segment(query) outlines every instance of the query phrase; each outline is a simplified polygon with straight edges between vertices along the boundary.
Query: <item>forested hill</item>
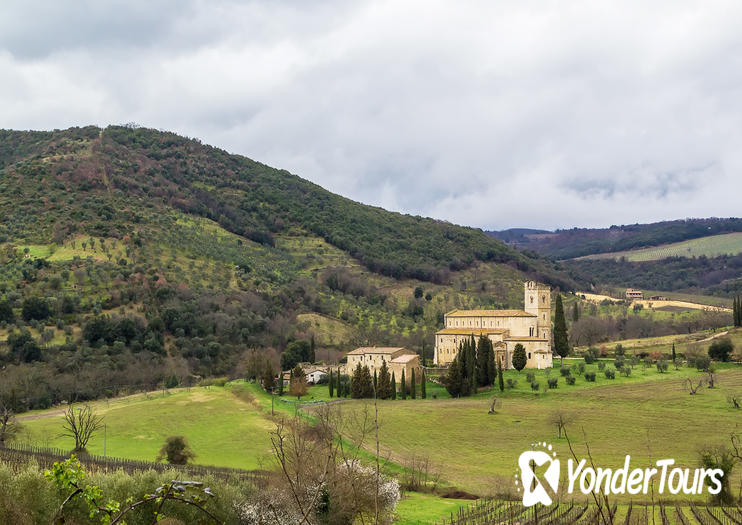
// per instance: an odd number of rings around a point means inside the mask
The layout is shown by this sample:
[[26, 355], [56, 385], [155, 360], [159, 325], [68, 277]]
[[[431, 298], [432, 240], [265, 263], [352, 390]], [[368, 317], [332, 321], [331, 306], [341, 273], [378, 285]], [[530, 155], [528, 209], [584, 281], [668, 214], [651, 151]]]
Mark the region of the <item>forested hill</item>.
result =
[[534, 279], [568, 290], [577, 287], [561, 265], [543, 257], [525, 255], [476, 229], [390, 212], [337, 196], [297, 176], [171, 133], [129, 127], [85, 128], [51, 132], [0, 131], [0, 336], [0, 401], [11, 398], [20, 410], [126, 392], [131, 389], [183, 384], [208, 376], [254, 377], [290, 367], [299, 360], [335, 362], [344, 352], [361, 345], [406, 346], [431, 360], [434, 332], [441, 327], [444, 313], [455, 308], [523, 308], [523, 280]]
[[666, 221], [648, 224], [625, 225], [599, 229], [577, 228], [552, 232], [537, 230], [516, 229], [500, 231], [486, 232], [491, 236], [524, 250], [529, 250], [556, 259], [569, 259], [593, 254], [615, 252], [650, 246], [656, 246], [723, 233], [742, 232], [742, 218], [706, 218]]
[[438, 220], [395, 213], [346, 199], [292, 174], [171, 133], [132, 127], [86, 128], [52, 132], [0, 131], [0, 167], [3, 171], [2, 212], [15, 219], [0, 226], [0, 234], [8, 239], [61, 240], [76, 230], [98, 235], [121, 238], [143, 228], [134, 226], [139, 218], [136, 207], [171, 207], [189, 214], [211, 219], [230, 232], [272, 248], [276, 234], [299, 231], [314, 234], [353, 256], [374, 272], [396, 278], [409, 277], [444, 284], [450, 272], [467, 268], [477, 261], [507, 263], [552, 284], [571, 289], [573, 283], [549, 263], [521, 254], [477, 229], [462, 227]]

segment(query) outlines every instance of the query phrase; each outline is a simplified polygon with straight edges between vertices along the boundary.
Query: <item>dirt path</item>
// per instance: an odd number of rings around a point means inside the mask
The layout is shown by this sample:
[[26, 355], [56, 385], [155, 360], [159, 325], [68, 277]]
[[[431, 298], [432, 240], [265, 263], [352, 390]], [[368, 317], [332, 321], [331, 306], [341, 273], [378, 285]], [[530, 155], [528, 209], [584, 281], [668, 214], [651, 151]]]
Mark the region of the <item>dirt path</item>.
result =
[[722, 337], [728, 334], [729, 333], [728, 331], [724, 331], [710, 336], [706, 338], [699, 341], [697, 342], [701, 343], [710, 341], [716, 338]]

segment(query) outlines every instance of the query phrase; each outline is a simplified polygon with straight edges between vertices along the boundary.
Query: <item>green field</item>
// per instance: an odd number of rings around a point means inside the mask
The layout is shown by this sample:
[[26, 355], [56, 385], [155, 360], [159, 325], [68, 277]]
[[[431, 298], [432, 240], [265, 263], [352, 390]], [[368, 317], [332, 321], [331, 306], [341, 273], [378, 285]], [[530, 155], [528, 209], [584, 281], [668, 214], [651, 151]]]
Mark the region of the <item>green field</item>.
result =
[[[429, 459], [443, 486], [465, 490], [483, 496], [512, 492], [518, 455], [537, 441], [548, 441], [562, 459], [570, 456], [565, 438], [558, 439], [550, 417], [559, 409], [570, 416], [569, 432], [578, 455], [585, 455], [585, 444], [589, 443], [596, 465], [620, 466], [626, 453], [640, 464], [671, 456], [682, 466], [697, 467], [699, 447], [726, 443], [740, 416], [727, 402], [728, 393], [742, 390], [742, 366], [723, 365], [717, 375], [717, 389], [703, 388], [695, 397], [683, 389], [683, 379], [702, 376], [696, 369], [682, 368], [661, 374], [653, 367], [636, 366], [631, 376], [608, 380], [593, 363], [586, 368], [597, 372], [596, 383], [588, 382], [580, 375], [575, 386], [568, 386], [556, 370], [533, 372], [543, 388], [547, 375], [559, 378], [558, 389], [532, 392], [525, 378], [526, 372], [506, 371], [505, 378], [518, 378], [517, 386], [502, 393], [486, 391], [470, 398], [450, 399], [442, 388], [430, 382], [428, 392], [436, 392], [437, 399], [378, 402], [380, 449], [386, 464], [396, 473], [409, 466], [412, 457]], [[166, 435], [182, 434], [190, 440], [199, 464], [246, 468], [270, 467], [271, 404], [276, 415], [290, 416], [297, 413], [296, 399], [270, 397], [253, 384], [238, 383], [228, 386], [143, 394], [93, 404], [106, 419], [106, 451], [108, 455], [153, 461]], [[402, 501], [397, 512], [401, 523], [424, 523], [443, 518], [469, 502], [413, 493]], [[72, 442], [62, 436], [59, 409], [23, 414], [23, 442], [71, 449]], [[337, 405], [346, 417], [365, 408], [369, 401], [349, 400]], [[326, 385], [313, 386], [301, 402], [316, 401], [328, 398]], [[88, 447], [92, 453], [103, 454], [104, 438], [99, 433]], [[487, 414], [493, 394], [501, 400], [494, 415]], [[734, 484], [740, 480], [740, 472], [734, 472]], [[310, 404], [302, 409], [311, 414]]]
[[[274, 426], [255, 405], [234, 395], [228, 388], [202, 387], [185, 390], [136, 395], [107, 402], [96, 402], [92, 404], [103, 417], [106, 424], [105, 435], [105, 451], [108, 456], [154, 461], [166, 437], [176, 435], [186, 436], [197, 455], [196, 464], [251, 469], [265, 467], [270, 458], [269, 432]], [[36, 445], [72, 449], [75, 441], [62, 436], [62, 421], [61, 408], [48, 411], [26, 413], [22, 415], [23, 432], [20, 440]], [[88, 445], [89, 453], [102, 455], [104, 451], [104, 434], [100, 431]]]
[[705, 237], [654, 247], [616, 252], [595, 254], [577, 258], [578, 259], [618, 259], [624, 257], [629, 261], [636, 262], [658, 260], [669, 257], [696, 257], [703, 256], [712, 257], [729, 254], [734, 255], [742, 252], [742, 232], [730, 233]]

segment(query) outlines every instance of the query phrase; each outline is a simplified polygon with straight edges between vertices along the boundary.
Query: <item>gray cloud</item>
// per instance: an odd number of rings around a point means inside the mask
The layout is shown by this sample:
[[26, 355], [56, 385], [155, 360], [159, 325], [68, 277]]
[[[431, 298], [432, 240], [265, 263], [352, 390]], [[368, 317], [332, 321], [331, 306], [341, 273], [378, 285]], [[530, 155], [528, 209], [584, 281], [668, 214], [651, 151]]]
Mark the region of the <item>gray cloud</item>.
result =
[[48, 129], [73, 125], [133, 122], [178, 132], [291, 171], [353, 199], [393, 209], [486, 228], [604, 225], [685, 217], [739, 215], [742, 101], [742, 5], [734, 2], [519, 2], [515, 3], [419, 1], [351, 2], [81, 2], [62, 8], [60, 3], [9, 2], [0, 6], [0, 127]]

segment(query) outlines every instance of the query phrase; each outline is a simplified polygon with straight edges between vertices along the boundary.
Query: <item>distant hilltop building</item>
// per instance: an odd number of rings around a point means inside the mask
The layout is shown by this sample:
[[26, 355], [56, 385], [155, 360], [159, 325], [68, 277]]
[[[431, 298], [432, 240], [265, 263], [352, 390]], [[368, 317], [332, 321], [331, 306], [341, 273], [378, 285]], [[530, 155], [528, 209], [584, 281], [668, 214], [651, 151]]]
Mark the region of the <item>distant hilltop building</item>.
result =
[[385, 362], [390, 374], [394, 373], [396, 382], [400, 382], [404, 370], [406, 383], [411, 383], [412, 371], [415, 370], [416, 382], [420, 381], [422, 369], [421, 369], [419, 357], [416, 353], [402, 347], [360, 347], [346, 354], [347, 358], [347, 363], [345, 369], [346, 374], [351, 375], [359, 363], [362, 367], [367, 365], [372, 376], [375, 371], [379, 371]]
[[625, 295], [626, 299], [635, 300], [642, 300], [643, 298], [643, 292], [632, 288], [628, 288], [625, 293]]
[[467, 338], [483, 336], [487, 337], [492, 341], [495, 352], [495, 361], [500, 360], [504, 369], [512, 368], [512, 355], [516, 345], [520, 344], [525, 347], [527, 358], [526, 368], [544, 369], [552, 367], [551, 332], [551, 289], [546, 285], [530, 281], [525, 283], [525, 310], [454, 310], [445, 314], [444, 328], [436, 333], [434, 361], [438, 366], [447, 366], [456, 356], [461, 342]]

